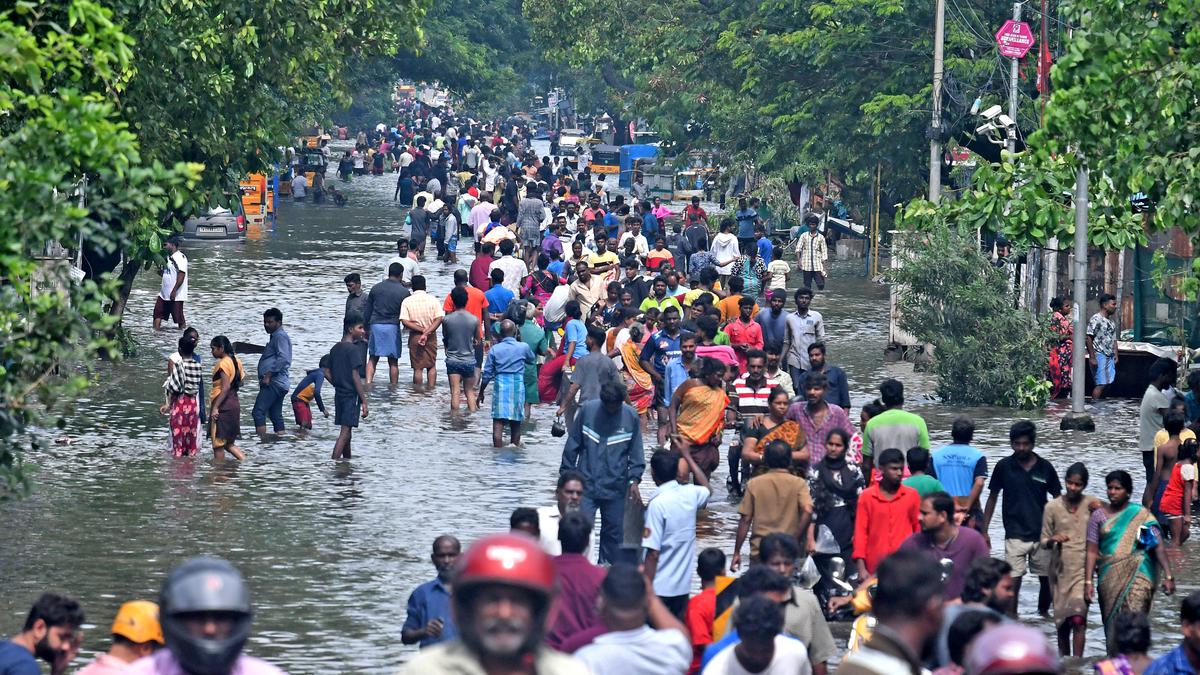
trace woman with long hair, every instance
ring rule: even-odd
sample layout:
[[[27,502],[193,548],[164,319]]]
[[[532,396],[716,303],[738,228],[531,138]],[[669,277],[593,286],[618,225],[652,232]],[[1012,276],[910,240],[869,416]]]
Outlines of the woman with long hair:
[[[1169,560],[1165,553],[1159,525],[1150,510],[1131,500],[1133,487],[1131,475],[1121,469],[1109,473],[1105,478],[1109,503],[1092,511],[1087,528],[1087,550],[1085,576],[1085,595],[1089,603],[1097,590],[1109,655],[1115,654],[1116,643],[1114,633],[1116,616],[1124,610],[1146,614],[1150,610],[1157,582],[1161,580],[1164,593],[1173,594],[1175,587]]]
[[[1064,297],[1055,297],[1049,302],[1052,312],[1049,324],[1053,337],[1049,352],[1048,365],[1048,373],[1052,386],[1051,399],[1070,393],[1072,382],[1073,324],[1070,318],[1070,300]]]
[[[829,431],[825,441],[825,455],[808,470],[808,477],[814,508],[810,537],[812,543],[821,542],[825,544],[823,553],[827,555],[841,555],[844,560],[850,560],[853,547],[854,525],[858,496],[866,487],[866,481],[859,464],[848,460],[847,453],[850,436],[844,429],[836,428]],[[834,553],[829,547],[830,538],[835,542],[839,553]]]
[[[240,406],[237,393],[245,377],[245,372],[242,362],[236,357],[233,346],[225,335],[217,335],[211,342],[210,346],[215,362],[212,372],[213,387],[210,396],[209,414],[211,439],[215,456],[221,459],[226,449],[239,460],[244,460],[246,455],[236,446],[236,439],[240,438]]]
[[[797,422],[785,418],[791,399],[782,387],[775,387],[770,392],[768,402],[768,413],[757,420],[745,420],[742,434],[741,461],[752,468],[751,475],[755,476],[766,472],[767,468],[762,461],[766,446],[772,441],[783,440],[792,448],[792,473],[802,477],[806,476],[807,470],[806,466],[810,455],[804,433]],[[736,464],[731,457],[731,468]]]
[[[202,371],[200,363],[193,358],[197,344],[197,336],[190,332],[186,332],[178,340],[178,361],[172,359],[169,363],[169,374],[163,385],[167,401],[160,407],[160,413],[169,415],[171,434],[172,453],[174,457],[192,456],[198,454],[198,429],[200,416],[198,398],[202,382]]]

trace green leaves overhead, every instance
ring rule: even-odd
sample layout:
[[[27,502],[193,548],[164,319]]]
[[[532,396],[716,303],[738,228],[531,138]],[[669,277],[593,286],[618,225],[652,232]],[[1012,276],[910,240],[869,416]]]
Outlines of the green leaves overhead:
[[[906,197],[921,193],[927,166],[932,50],[933,3],[925,0],[768,0],[748,5],[730,0],[652,0],[634,5],[614,0],[525,0],[525,9],[535,26],[535,39],[547,57],[575,68],[615,71],[609,81],[611,95],[629,104],[632,114],[647,117],[655,127],[687,146],[716,148],[737,159],[752,160],[763,172],[791,172],[796,167],[817,167],[819,172],[800,174],[809,179],[830,168],[850,182],[866,183],[877,163],[882,163],[886,191]],[[948,123],[965,113],[976,93],[996,92],[1000,82],[988,79],[999,63],[990,35],[1011,10],[1002,4],[964,1],[952,4],[947,25],[947,78],[961,84],[947,94]],[[682,133],[689,119],[708,123],[712,133],[695,140]]]
[[[1047,147],[1060,152],[1070,143],[1126,193],[1143,192],[1155,203],[1155,223],[1160,226],[1179,226],[1194,236],[1200,235],[1200,216],[1193,203],[1200,191],[1200,63],[1200,24],[1196,20],[1197,6],[1192,0],[1078,0],[1071,5],[1070,18],[1079,25],[1053,72],[1056,88],[1046,115]]]
[[[110,279],[71,280],[69,258],[43,255],[56,247],[75,248],[80,240],[109,253],[126,246],[133,232],[156,228],[162,212],[179,205],[179,195],[197,181],[200,167],[176,163],[170,168],[144,158],[136,135],[121,118],[110,95],[132,76],[130,39],[114,25],[110,11],[88,0],[68,0],[49,12],[44,5],[23,2],[0,16],[0,102],[6,109],[0,137],[0,242],[0,388],[0,500],[24,494],[30,487],[16,450],[34,441],[21,434],[30,424],[43,423],[87,385],[86,369],[101,354],[114,348],[107,331],[116,324],[103,307],[115,291]],[[81,178],[89,179],[86,202],[81,206],[75,193]]]

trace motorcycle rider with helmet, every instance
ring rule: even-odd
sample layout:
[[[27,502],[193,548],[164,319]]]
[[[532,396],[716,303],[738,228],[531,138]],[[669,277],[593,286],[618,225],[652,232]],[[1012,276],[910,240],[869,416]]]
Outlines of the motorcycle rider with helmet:
[[[129,675],[285,675],[282,670],[260,659],[243,654],[242,650],[250,634],[252,614],[249,592],[239,572],[228,562],[219,558],[202,556],[187,560],[172,571],[163,584],[160,596],[160,621],[167,648],[131,664],[125,672]]]
[[[543,645],[550,609],[557,589],[556,570],[552,559],[532,537],[518,533],[506,533],[485,537],[474,544],[458,561],[451,600],[460,635],[457,639],[424,649],[402,672],[424,675],[459,673],[524,673],[532,675],[587,675],[588,669],[574,657],[559,653]]]
[[[114,675],[125,672],[127,665],[154,653],[165,644],[160,623],[158,605],[150,601],[138,600],[124,603],[119,609],[113,622],[111,630],[113,643],[108,653],[101,654],[90,664],[79,671],[76,675]]]

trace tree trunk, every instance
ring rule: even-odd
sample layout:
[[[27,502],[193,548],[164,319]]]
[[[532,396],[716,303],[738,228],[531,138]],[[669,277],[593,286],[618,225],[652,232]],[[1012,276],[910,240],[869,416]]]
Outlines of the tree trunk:
[[[133,285],[141,266],[140,264],[127,258],[122,262],[120,273],[118,277],[121,283],[118,289],[118,294],[109,308],[109,314],[113,316],[122,317],[129,297],[132,291]]]

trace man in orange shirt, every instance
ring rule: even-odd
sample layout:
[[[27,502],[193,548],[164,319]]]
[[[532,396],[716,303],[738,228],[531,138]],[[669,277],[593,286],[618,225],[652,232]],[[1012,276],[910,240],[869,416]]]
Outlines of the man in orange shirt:
[[[860,578],[867,579],[882,559],[900,548],[901,544],[913,533],[919,531],[920,497],[915,489],[901,484],[905,462],[904,456],[899,449],[889,448],[878,455],[878,466],[881,472],[881,479],[869,487],[859,495],[856,511],[853,550],[853,557],[857,565]]]
[[[731,277],[728,282],[729,295],[719,301],[716,305],[721,312],[721,320],[723,324],[733,320],[739,316],[740,310],[739,304],[744,288],[744,280],[739,277]],[[754,304],[753,316],[757,316],[759,309],[757,304]]]
[[[476,348],[475,358],[477,368],[481,368],[485,347],[489,344],[487,337],[485,310],[488,303],[484,292],[468,283],[469,276],[466,270],[459,269],[454,272],[455,287],[463,287],[467,290],[468,298],[465,309],[470,313],[478,318],[480,322],[480,344]],[[455,307],[448,293],[443,306],[443,311],[447,314],[455,311]]]

